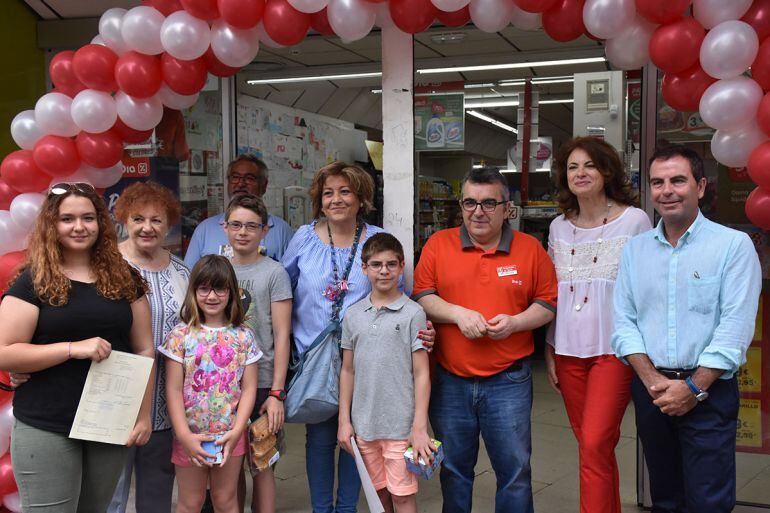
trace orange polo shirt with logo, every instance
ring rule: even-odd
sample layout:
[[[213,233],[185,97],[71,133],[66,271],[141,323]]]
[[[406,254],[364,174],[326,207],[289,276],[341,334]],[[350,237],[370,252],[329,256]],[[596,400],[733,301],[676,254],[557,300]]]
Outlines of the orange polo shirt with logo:
[[[445,301],[479,312],[488,320],[499,314],[517,315],[536,303],[556,312],[557,277],[551,260],[537,239],[527,234],[510,229],[505,223],[499,246],[486,252],[473,244],[464,226],[439,231],[430,237],[424,247],[414,274],[414,289],[413,296],[415,300],[430,294],[436,294]],[[505,339],[496,340],[486,337],[472,340],[465,337],[456,324],[439,324],[435,326],[437,334],[434,356],[440,365],[453,374],[465,377],[486,377],[502,372],[517,360],[531,355],[534,350],[532,331],[515,333]]]

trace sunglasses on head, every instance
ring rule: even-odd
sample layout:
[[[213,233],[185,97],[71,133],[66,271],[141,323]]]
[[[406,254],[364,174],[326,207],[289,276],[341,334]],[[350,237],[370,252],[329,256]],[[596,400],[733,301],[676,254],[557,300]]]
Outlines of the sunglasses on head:
[[[72,183],[62,182],[63,183],[58,183],[52,186],[49,191],[49,195],[61,195],[73,192],[79,192],[85,194],[95,194],[95,188],[91,184],[83,182],[76,182]]]

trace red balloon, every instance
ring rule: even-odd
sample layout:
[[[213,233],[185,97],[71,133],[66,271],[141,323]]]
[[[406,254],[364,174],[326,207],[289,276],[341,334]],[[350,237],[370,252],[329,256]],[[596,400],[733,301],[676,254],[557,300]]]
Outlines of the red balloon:
[[[179,0],[183,8],[191,15],[204,20],[213,20],[220,17],[217,4],[217,0]]]
[[[635,0],[637,11],[640,15],[649,21],[656,24],[666,24],[680,19],[685,15],[685,11],[693,0]]]
[[[4,181],[0,179],[0,210],[9,210],[11,201],[19,193],[11,187]]]
[[[751,74],[753,79],[766,91],[770,90],[770,37],[761,43],[756,57],[751,67]]]
[[[223,78],[231,76],[237,73],[241,69],[228,66],[223,63],[214,55],[213,50],[209,47],[203,57],[209,73],[215,76]]]
[[[327,36],[333,36],[335,35],[334,31],[328,21],[327,13],[327,9],[325,6],[322,10],[311,14],[311,26],[314,30],[320,34]]]
[[[372,3],[383,3],[387,1],[388,0],[366,0],[367,2]]]
[[[297,10],[288,3],[287,0],[267,0],[262,20],[265,29],[270,37],[277,43],[286,46],[292,46],[301,42],[304,38],[310,26],[311,18],[309,14],[303,13]]]
[[[513,0],[516,5],[523,10],[528,12],[535,13],[541,13],[551,9],[556,5],[558,5],[558,0]]]
[[[761,144],[752,151],[749,158],[747,169],[749,175],[754,183],[766,190],[770,190],[770,141]]]
[[[753,0],[753,3],[741,20],[752,26],[755,30],[760,41],[765,40],[770,34],[770,0]]]
[[[67,176],[74,173],[80,165],[80,158],[74,141],[70,138],[52,135],[48,135],[41,138],[35,145],[33,152],[33,157],[38,168],[51,176],[56,177]]]
[[[0,177],[12,188],[20,193],[29,192],[38,192],[46,188],[52,179],[40,170],[34,161],[32,150],[18,150],[7,155],[0,164]]]
[[[414,34],[424,31],[430,26],[436,17],[439,11],[430,0],[390,0],[389,7],[391,17],[398,28],[407,33]]]
[[[177,59],[166,53],[161,55],[160,62],[162,77],[163,81],[174,91],[179,94],[186,95],[192,95],[197,93],[202,89],[206,82],[208,73],[207,69],[206,62],[202,57],[197,59],[188,61]]]
[[[563,42],[571,41],[583,35],[586,30],[583,21],[583,10],[584,0],[558,0],[556,4],[550,9],[544,12],[542,16],[542,22],[543,28],[548,35],[556,41]]]
[[[87,87],[78,79],[74,72],[73,63],[74,51],[63,51],[54,56],[49,65],[49,72],[52,82],[59,91],[72,97]]]
[[[218,0],[218,9],[223,19],[230,25],[242,29],[250,29],[257,25],[262,18],[265,6],[265,0]]]
[[[14,252],[10,252],[0,256],[0,289],[5,290],[7,287],[8,283],[16,274],[20,265],[22,264],[26,257],[26,251],[16,251]],[[4,375],[1,379],[5,384],[9,384],[9,377]]]
[[[698,112],[700,99],[707,88],[717,80],[705,73],[698,63],[695,66],[680,73],[665,75],[662,84],[662,94],[664,99],[668,105],[677,110],[685,112]]]
[[[466,4],[465,8],[452,12],[446,12],[439,10],[437,10],[436,18],[445,26],[454,28],[466,25],[470,20],[470,15],[469,8]]]
[[[125,143],[136,144],[146,141],[152,134],[153,130],[139,131],[127,126],[119,117],[112,128],[121,138]]]
[[[745,206],[745,212],[752,224],[761,228],[766,231],[770,230],[770,192],[760,187],[756,187],[748,196]]]
[[[16,492],[18,489],[13,473],[10,453],[6,453],[0,460],[0,495],[4,496]]]
[[[142,5],[152,7],[161,12],[164,16],[168,16],[174,12],[178,11],[183,10],[182,6],[179,2],[179,0],[142,0]]]
[[[767,134],[770,134],[770,93],[768,93],[762,99],[757,110],[757,122],[760,129]]]
[[[652,62],[659,68],[667,73],[678,73],[686,70],[698,63],[700,48],[706,32],[703,26],[693,18],[687,17],[676,21],[659,26],[652,35],[649,45],[649,51]]]
[[[148,55],[133,51],[128,51],[119,58],[115,66],[115,78],[118,85],[121,90],[130,96],[137,98],[147,98],[152,96],[158,92],[162,83],[162,77],[160,61],[157,57]]]
[[[86,87],[102,91],[111,92],[116,91],[118,87],[114,75],[114,70],[118,57],[112,50],[102,45],[88,44],[76,51],[73,60],[73,67],[75,75]]]
[[[123,142],[121,136],[114,130],[109,130],[102,133],[96,134],[85,132],[80,132],[76,138],[75,144],[78,152],[83,162],[97,168],[108,168],[120,162],[123,154]]]

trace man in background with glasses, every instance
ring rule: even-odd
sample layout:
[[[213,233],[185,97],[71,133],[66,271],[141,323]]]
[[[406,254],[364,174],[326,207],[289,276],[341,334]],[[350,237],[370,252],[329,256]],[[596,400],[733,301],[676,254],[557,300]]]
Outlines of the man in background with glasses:
[[[539,241],[531,236],[511,229],[507,220],[511,210],[507,180],[496,169],[484,168],[471,170],[463,180],[461,201],[463,225],[440,231],[429,237],[414,274],[414,297],[437,327],[437,342],[434,349],[436,362],[429,414],[436,438],[444,444],[446,456],[440,473],[445,513],[471,512],[474,470],[479,448],[479,434],[483,437],[497,481],[495,512],[533,512],[530,470],[532,385],[529,357],[534,350],[533,330],[551,321],[556,311],[557,281],[553,264]]]
[[[265,163],[252,154],[244,154],[239,156],[228,165],[227,180],[228,199],[245,194],[253,194],[261,198],[267,189],[268,181],[268,171]],[[202,256],[209,254],[216,254],[231,257],[232,251],[223,228],[224,218],[224,212],[202,221],[196,228],[190,241],[185,258],[185,264],[191,269]],[[286,221],[276,216],[268,215],[268,232],[264,238],[260,249],[266,255],[279,262],[293,234],[292,230]]]

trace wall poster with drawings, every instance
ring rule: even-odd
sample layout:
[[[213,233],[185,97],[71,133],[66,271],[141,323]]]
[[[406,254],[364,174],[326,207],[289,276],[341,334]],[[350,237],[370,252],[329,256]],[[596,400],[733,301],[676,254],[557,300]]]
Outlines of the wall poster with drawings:
[[[292,186],[308,188],[316,170],[338,159],[350,163],[368,160],[366,145],[366,132],[356,129],[352,123],[276,104],[242,94],[238,96],[236,120],[236,154],[252,153],[262,159],[268,167],[269,186],[263,198],[270,213],[284,218],[284,188]]]

